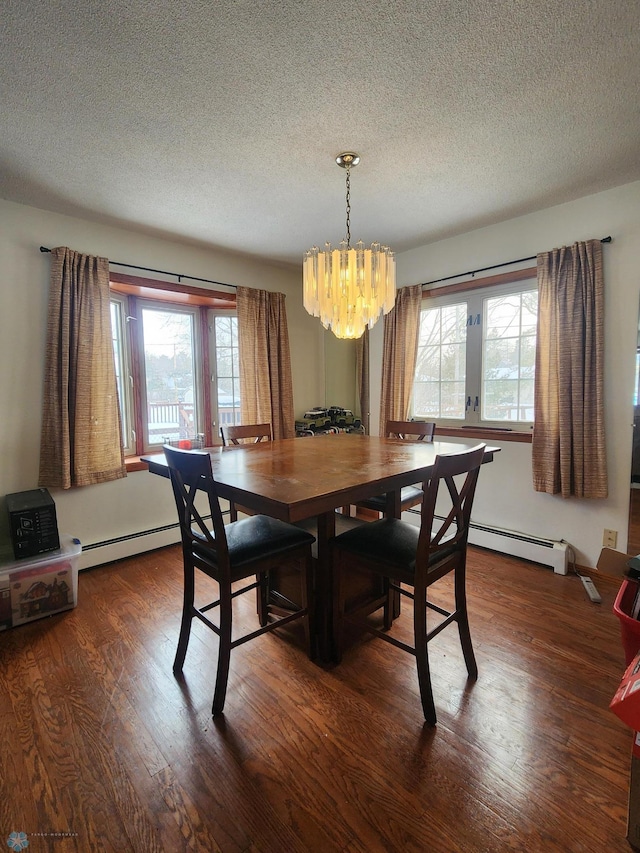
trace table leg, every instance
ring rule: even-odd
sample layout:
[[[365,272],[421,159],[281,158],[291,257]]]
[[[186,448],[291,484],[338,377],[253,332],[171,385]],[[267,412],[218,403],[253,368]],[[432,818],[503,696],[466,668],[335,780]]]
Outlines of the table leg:
[[[385,516],[388,518],[401,518],[401,490],[391,491],[386,493],[386,499]],[[397,591],[393,591],[392,596],[392,618],[395,619],[400,615],[401,603],[401,596]]]
[[[316,619],[317,631],[317,651],[319,659],[326,662],[333,659],[334,649],[331,627],[332,623],[332,596],[331,567],[329,553],[329,540],[335,536],[336,528],[336,520],[334,510],[317,516],[317,556],[315,580]]]

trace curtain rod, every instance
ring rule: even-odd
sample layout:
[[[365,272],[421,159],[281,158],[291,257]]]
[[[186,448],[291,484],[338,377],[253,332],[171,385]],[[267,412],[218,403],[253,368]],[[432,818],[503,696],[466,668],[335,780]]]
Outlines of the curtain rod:
[[[464,276],[469,276],[473,277],[477,273],[491,270],[506,266],[528,261],[537,260],[537,255],[532,256],[498,264],[478,269],[425,282],[420,285],[422,287],[429,285],[446,281]],[[601,243],[608,243],[612,242],[612,236],[608,236],[600,240]]]
[[[239,286],[218,281],[195,277],[188,275],[171,272],[149,268],[109,260],[109,264],[138,270],[148,272],[173,276],[177,277],[179,284],[183,278],[186,279],[228,287],[236,289]],[[40,246],[40,252],[45,253],[50,253],[52,249]]]

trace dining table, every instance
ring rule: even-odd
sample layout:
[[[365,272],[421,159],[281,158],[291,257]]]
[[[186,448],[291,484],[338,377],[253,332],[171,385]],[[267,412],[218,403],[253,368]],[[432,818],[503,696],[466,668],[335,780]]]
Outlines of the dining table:
[[[336,511],[376,495],[386,494],[385,516],[399,518],[401,488],[428,480],[438,455],[467,451],[478,444],[450,442],[438,439],[430,442],[420,442],[350,433],[339,433],[281,439],[229,447],[205,447],[211,459],[213,474],[220,497],[250,510],[312,529],[317,538],[314,552],[317,641],[317,653],[321,661],[332,660],[334,648],[331,633],[332,590],[331,586],[330,541],[343,526],[360,522]],[[142,458],[151,473],[169,478],[168,466],[163,452],[146,454]],[[378,595],[377,578],[358,578],[359,587],[351,592],[352,596]],[[287,577],[273,577],[273,589],[281,585],[283,595],[290,598]],[[486,446],[483,462],[491,462],[499,447]]]

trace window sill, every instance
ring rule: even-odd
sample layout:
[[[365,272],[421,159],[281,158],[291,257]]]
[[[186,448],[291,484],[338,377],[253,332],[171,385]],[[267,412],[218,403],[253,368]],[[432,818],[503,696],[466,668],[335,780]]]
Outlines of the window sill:
[[[472,427],[441,427],[436,425],[435,437],[445,436],[471,438],[478,438],[490,441],[495,440],[528,443],[532,443],[532,432],[522,432],[513,430],[496,428]]]
[[[496,428],[470,427],[469,428],[436,426],[436,437],[443,436],[470,438],[516,442],[521,443],[532,443],[532,432],[527,433],[511,430],[504,430]],[[148,465],[137,456],[132,456],[125,459],[126,472],[148,471]]]
[[[148,471],[148,466],[145,462],[141,461],[140,456],[133,456],[125,458],[125,465],[127,473],[138,471]]]

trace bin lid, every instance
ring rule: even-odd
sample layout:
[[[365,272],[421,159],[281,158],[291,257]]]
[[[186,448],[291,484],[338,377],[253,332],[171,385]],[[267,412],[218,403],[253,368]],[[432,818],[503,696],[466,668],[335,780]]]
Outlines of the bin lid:
[[[5,575],[17,570],[22,570],[46,562],[50,562],[60,558],[70,558],[78,556],[82,549],[80,540],[67,534],[60,534],[60,548],[52,551],[44,552],[38,555],[17,560],[5,561],[0,561],[0,575]]]

